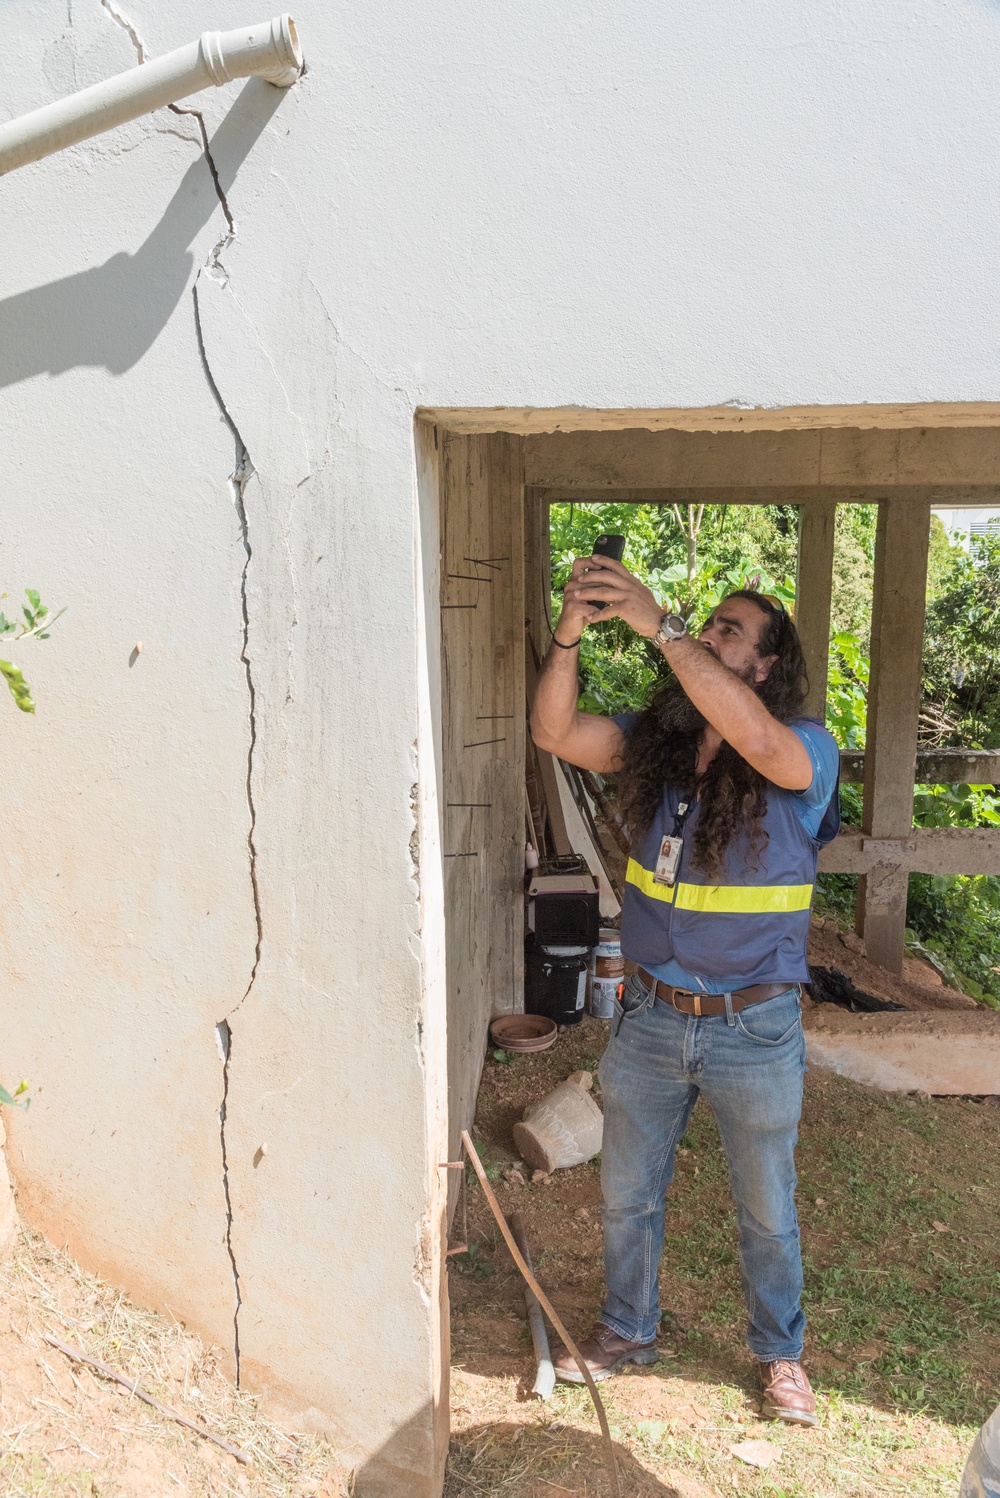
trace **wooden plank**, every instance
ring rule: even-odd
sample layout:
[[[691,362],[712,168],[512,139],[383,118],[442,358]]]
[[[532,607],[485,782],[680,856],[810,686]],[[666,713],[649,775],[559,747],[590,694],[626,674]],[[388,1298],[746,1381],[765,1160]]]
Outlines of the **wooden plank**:
[[[804,652],[809,679],[809,688],[804,709],[807,714],[825,723],[833,574],[836,501],[827,499],[800,507],[798,559],[796,578],[795,622]]]
[[[536,748],[535,753],[546,801],[548,816],[548,825],[553,851],[556,856],[565,856],[574,852],[564,815],[559,789],[558,778],[559,773],[557,764],[550,752]]]
[[[700,504],[795,505],[803,508],[833,500],[839,503],[873,503],[892,498],[908,499],[915,503],[927,502],[938,508],[1000,508],[1000,484],[942,484],[900,487],[886,484],[797,484],[739,483],[726,486],[707,484],[686,487],[657,484],[630,487],[614,484],[598,487],[560,485],[534,486],[531,492],[552,503],[627,503],[672,505]]]
[[[520,1007],[523,951],[522,913],[525,739],[523,520],[520,438],[500,434],[486,437],[444,437],[441,446],[442,497],[441,518],[442,758],[450,1119],[453,1141],[472,1118],[490,1016]]]
[[[820,853],[819,867],[821,872],[867,875],[879,869],[894,874],[924,873],[947,875],[1000,875],[1000,828],[912,828],[908,836],[896,839],[874,839],[855,829],[846,829]]]
[[[1000,750],[935,749],[918,749],[916,757],[915,783],[933,785],[981,784],[992,785],[1000,784]],[[847,783],[860,783],[864,781],[865,751],[840,751],[841,781]]]
[[[980,427],[954,431],[932,428],[913,433],[864,429],[728,430],[709,431],[636,429],[559,431],[525,437],[525,482],[530,485],[604,489],[615,487],[725,487],[763,485],[879,485],[894,488],[922,485],[995,485],[1000,465],[1000,428]]]
[[[528,761],[536,766],[544,802],[546,839],[546,853],[564,857],[573,851],[562,810],[556,778],[555,761],[550,753],[532,744]],[[533,643],[528,637],[525,650],[526,728],[537,685],[539,663],[536,659]]]
[[[492,675],[490,712],[502,715],[484,726],[505,730],[504,755],[498,755],[494,771],[493,809],[490,818],[487,898],[492,929],[490,957],[490,1016],[523,1009],[524,770],[526,730],[525,703],[524,620],[525,612],[523,443],[519,437],[496,433],[486,439],[490,550],[486,556],[500,558],[491,597],[493,607],[489,638],[483,642],[482,662]]]
[[[610,487],[732,487],[742,485],[815,485],[821,482],[820,439],[816,431],[768,432],[705,432],[631,430],[552,433],[524,438],[526,484],[533,485],[603,488]]]
[[[902,498],[885,501],[880,505],[876,541],[865,767],[864,832],[874,840],[909,836],[912,826],[930,516],[930,505]],[[907,874],[878,865],[859,882],[856,924],[872,960],[895,972],[902,971],[907,887]]]
[[[1000,427],[1000,402],[923,402],[915,403],[740,408],[732,406],[651,408],[528,407],[418,408],[417,420],[435,423],[454,433],[509,431],[526,436],[557,431],[645,429],[660,430],[667,428],[692,431],[751,430],[783,431],[801,428],[883,430],[985,427]]]
[[[545,493],[526,487],[524,492],[525,582],[525,625],[528,638],[533,644],[539,661],[545,657],[552,637],[549,619],[551,588],[551,553],[549,513],[549,501]]]
[[[576,802],[564,765],[556,758],[552,758],[556,776],[557,790],[572,852],[584,858],[588,867],[598,882],[600,915],[603,920],[617,921],[621,913],[621,905],[612,883],[599,845]]]

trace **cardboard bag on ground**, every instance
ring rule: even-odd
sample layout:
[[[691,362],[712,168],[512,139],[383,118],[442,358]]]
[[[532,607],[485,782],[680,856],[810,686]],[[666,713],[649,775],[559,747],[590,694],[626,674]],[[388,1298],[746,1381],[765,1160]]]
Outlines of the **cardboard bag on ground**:
[[[603,1114],[589,1093],[593,1084],[590,1072],[580,1071],[572,1074],[543,1099],[525,1109],[522,1120],[513,1127],[514,1142],[522,1158],[533,1167],[547,1172],[576,1165],[592,1159],[602,1148]]]

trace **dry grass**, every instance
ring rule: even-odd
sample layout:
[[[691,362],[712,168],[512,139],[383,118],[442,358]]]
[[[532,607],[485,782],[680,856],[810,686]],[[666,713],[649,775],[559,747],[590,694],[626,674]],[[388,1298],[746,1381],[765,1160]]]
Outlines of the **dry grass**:
[[[350,1491],[350,1481],[323,1441],[283,1430],[262,1415],[253,1396],[237,1391],[222,1371],[219,1355],[176,1322],[140,1308],[34,1234],[25,1232],[0,1270],[0,1495],[4,1498],[46,1498],[77,1494],[90,1498],[166,1498],[180,1493],[209,1498],[335,1498]],[[157,1399],[241,1448],[253,1459],[247,1468],[230,1456],[43,1342],[46,1332],[74,1345],[141,1384]]]
[[[668,1234],[661,1276],[669,1316],[661,1330],[662,1361],[602,1384],[628,1498],[720,1498],[731,1493],[774,1498],[954,1498],[974,1430],[1000,1398],[1000,1277],[995,1234],[1000,1205],[1000,1108],[966,1099],[923,1100],[878,1094],[825,1072],[809,1073],[799,1155],[799,1198],[810,1323],[806,1350],[823,1421],[818,1431],[785,1428],[761,1421],[753,1368],[743,1343],[745,1328],[726,1171],[710,1112],[699,1105],[685,1139],[668,1200]],[[469,1193],[470,1254],[452,1262],[453,1433],[446,1498],[608,1498],[598,1427],[584,1389],[560,1386],[548,1407],[531,1399],[532,1362],[521,1285],[475,1185]],[[510,1127],[525,1106],[578,1066],[595,1067],[606,1036],[601,1022],[585,1021],[544,1054],[487,1064],[479,1101],[476,1140],[505,1209],[521,1212],[540,1279],[571,1329],[588,1327],[603,1295],[597,1163],[557,1173],[550,1185],[505,1183],[501,1171],[514,1160]],[[732,1444],[762,1437],[781,1447],[781,1460],[764,1472],[744,1465],[729,1452]]]

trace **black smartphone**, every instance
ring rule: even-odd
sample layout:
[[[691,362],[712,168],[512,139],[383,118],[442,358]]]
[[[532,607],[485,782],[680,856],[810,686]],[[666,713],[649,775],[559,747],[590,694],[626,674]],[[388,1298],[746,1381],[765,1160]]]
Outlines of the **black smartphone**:
[[[609,533],[598,535],[592,549],[592,555],[597,556],[605,556],[620,562],[623,557],[626,541],[626,537],[620,534]],[[605,609],[608,605],[604,602],[596,600],[588,600],[594,607]]]

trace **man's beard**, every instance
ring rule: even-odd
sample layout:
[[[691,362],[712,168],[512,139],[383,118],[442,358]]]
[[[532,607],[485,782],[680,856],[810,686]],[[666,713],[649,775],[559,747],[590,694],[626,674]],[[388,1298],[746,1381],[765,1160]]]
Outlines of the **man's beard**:
[[[676,677],[670,677],[658,686],[655,701],[652,705],[659,726],[665,732],[684,736],[693,735],[700,739],[702,733],[708,724],[708,720],[693,703]],[[751,663],[741,670],[725,667],[759,695],[759,685],[755,679],[755,666]]]

